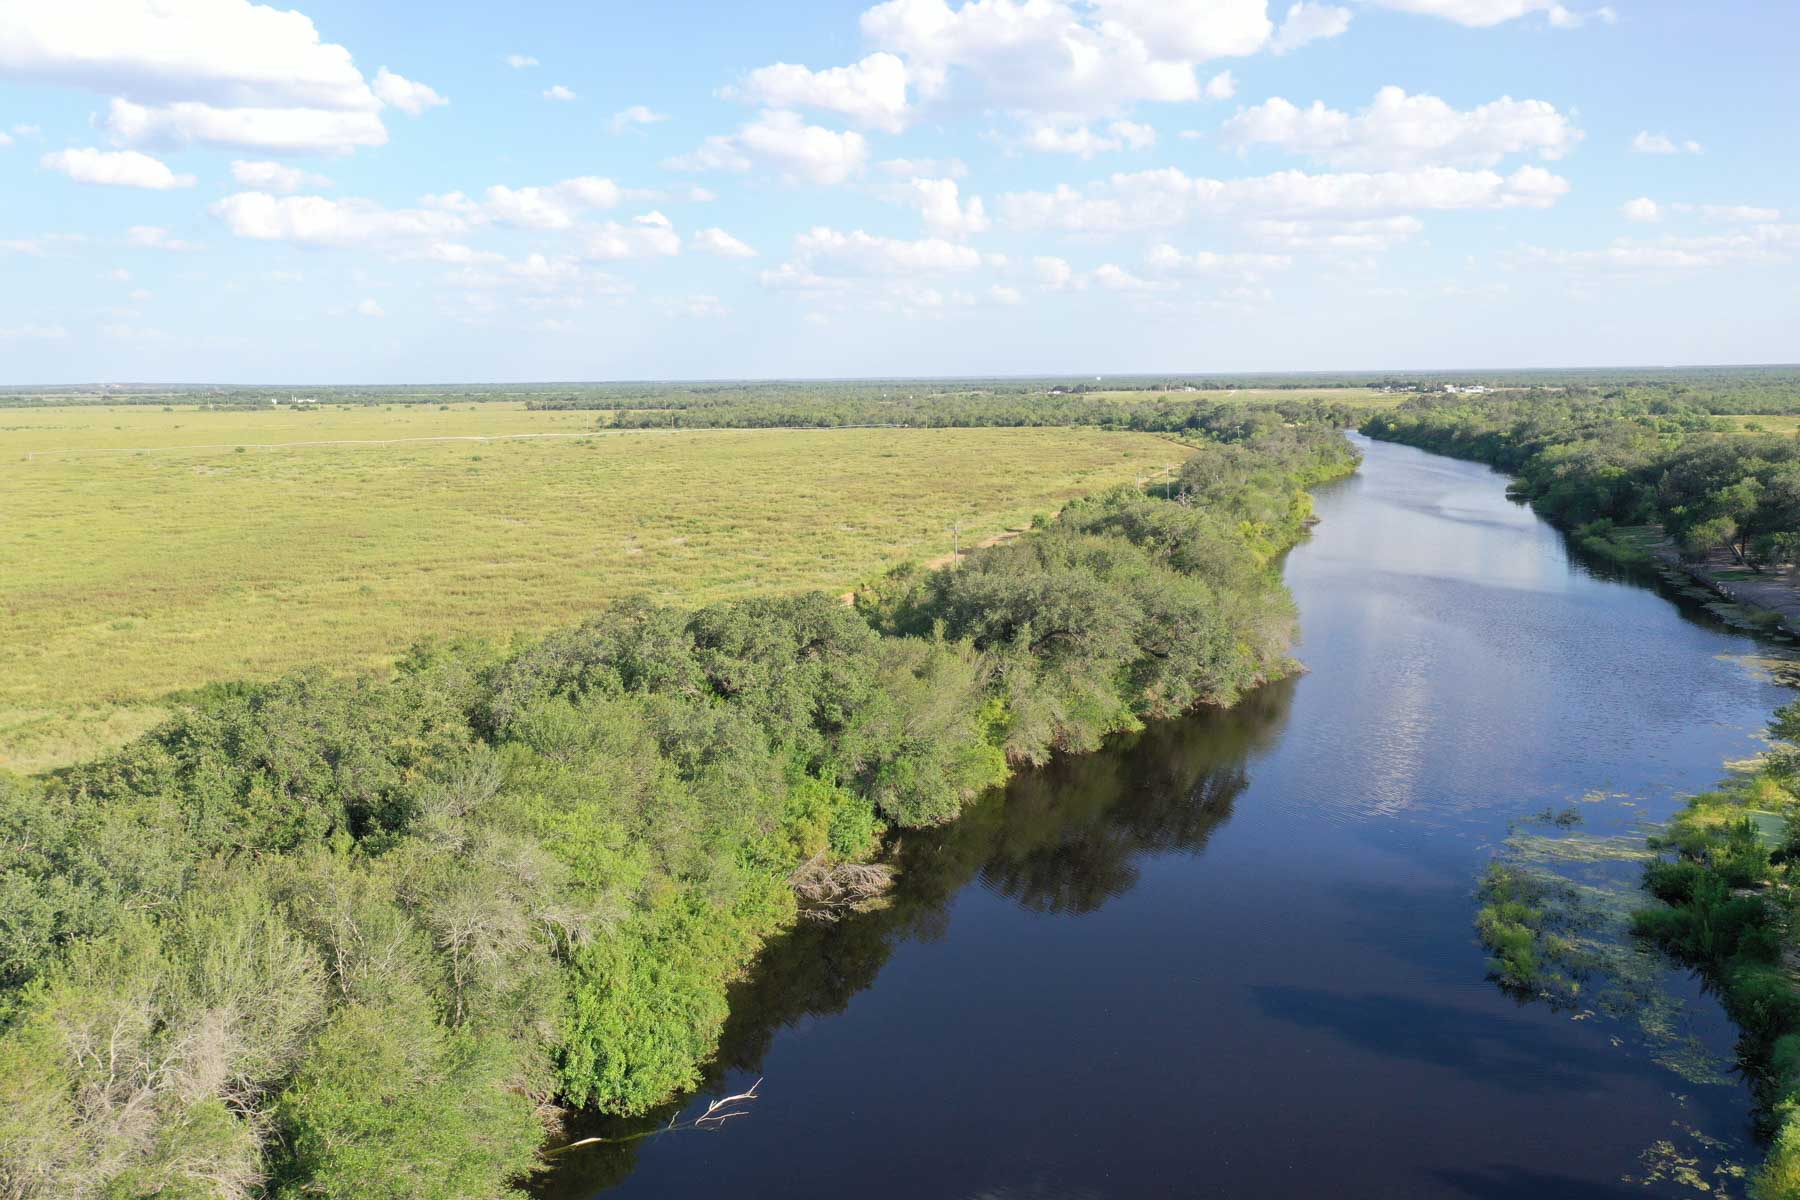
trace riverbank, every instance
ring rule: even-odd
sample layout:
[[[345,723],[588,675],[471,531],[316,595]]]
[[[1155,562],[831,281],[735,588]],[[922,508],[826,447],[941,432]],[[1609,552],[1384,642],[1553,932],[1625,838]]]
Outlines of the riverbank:
[[[1563,535],[1503,496],[1503,479],[1482,467],[1359,439],[1364,469],[1314,493],[1321,526],[1281,561],[1300,614],[1306,675],[1253,692],[1230,709],[1204,711],[1020,773],[949,826],[905,835],[897,884],[879,910],[782,934],[736,991],[717,1064],[688,1103],[633,1123],[584,1123],[580,1132],[614,1136],[691,1119],[763,1079],[753,1111],[718,1135],[678,1134],[564,1155],[537,1195],[554,1200],[642,1200],[710,1194],[724,1178],[742,1195],[828,1198],[850,1177],[869,1200],[1043,1191],[1098,1196],[1208,1194],[1311,1200],[1324,1179],[1343,1197],[1691,1196],[1686,1177],[1743,1200],[1742,1169],[1762,1158],[1750,1134],[1751,1098],[1731,1070],[1734,1027],[1692,975],[1646,947],[1679,1046],[1704,1045],[1707,1081],[1674,1074],[1637,1015],[1523,1004],[1484,980],[1470,889],[1515,825],[1546,808],[1580,807],[1585,836],[1621,840],[1711,783],[1719,761],[1744,757],[1782,690],[1741,662],[1752,642],[1624,573],[1569,571]],[[1624,903],[1642,905],[1641,862],[1572,867],[1577,879],[1616,873]],[[893,1155],[895,1129],[931,1153]],[[1197,1162],[1193,1146],[1230,1146]]]
[[[1651,551],[1655,561],[1669,571],[1677,572],[1733,604],[1767,615],[1771,619],[1757,622],[1764,627],[1776,627],[1789,634],[1800,633],[1800,574],[1792,567],[1753,570],[1745,567],[1723,550],[1713,550],[1700,560],[1684,557],[1673,541],[1665,537],[1657,541]]]
[[[1697,557],[1684,551],[1659,525],[1617,526],[1602,519],[1569,530],[1569,536],[1585,553],[1622,568],[1653,567],[1678,588],[1696,587],[1717,598],[1708,604],[1722,620],[1760,632],[1779,632],[1791,636],[1800,630],[1800,574],[1792,567],[1769,566],[1760,570],[1747,567],[1727,550],[1716,547]]]
[[[1800,701],[1778,710],[1768,729],[1775,748],[1763,760],[1698,796],[1649,844],[1669,856],[1650,863],[1644,886],[1667,906],[1637,911],[1633,928],[1705,974],[1742,1030],[1739,1050],[1771,1135],[1770,1152],[1751,1181],[1755,1200],[1793,1200],[1800,1195],[1800,947],[1795,938],[1797,864],[1800,860],[1800,802],[1793,789],[1800,772]]]
[[[837,890],[816,868],[867,857],[884,831],[942,826],[1020,766],[1093,750],[1111,735],[1202,706],[1225,706],[1290,670],[1295,608],[1269,558],[1302,536],[1311,507],[1307,483],[1354,470],[1357,457],[1335,425],[1301,426],[1235,409],[1214,440],[1198,441],[1176,491],[1208,498],[1192,505],[1123,485],[1068,505],[1048,526],[939,570],[891,573],[853,609],[822,593],[745,598],[690,611],[638,599],[603,608],[583,625],[506,647],[474,639],[416,644],[389,675],[303,671],[269,683],[221,683],[198,691],[168,722],[114,754],[37,781],[1,776],[0,867],[0,1189],[24,1198],[103,1191],[180,1192],[201,1175],[337,1200],[378,1193],[447,1200],[501,1196],[538,1168],[546,1121],[559,1107],[638,1115],[695,1086],[729,1015],[729,989],[771,939],[796,924],[799,891]]]

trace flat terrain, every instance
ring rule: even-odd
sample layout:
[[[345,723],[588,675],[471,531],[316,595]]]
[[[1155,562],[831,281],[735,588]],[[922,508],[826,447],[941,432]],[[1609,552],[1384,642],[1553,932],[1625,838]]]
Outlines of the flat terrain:
[[[570,623],[612,599],[635,592],[689,605],[760,590],[845,589],[899,561],[934,559],[949,550],[949,526],[960,521],[965,545],[1017,526],[1077,495],[1151,475],[1183,459],[1183,448],[1160,437],[1073,429],[595,432],[596,412],[536,412],[493,403],[314,411],[205,412],[191,408],[67,408],[0,411],[0,767],[29,772],[69,762],[130,737],[158,719],[157,697],[214,680],[274,675],[299,665],[380,666],[422,634],[472,632],[501,637]]]
[[[1741,432],[1792,435],[1800,431],[1800,416],[1786,415],[1730,415],[1722,419],[1732,422],[1736,429]]]
[[[1408,392],[1382,392],[1372,388],[1343,387],[1339,388],[1259,388],[1211,389],[1192,392],[1171,391],[1163,392],[1140,390],[1096,391],[1087,393],[1090,397],[1121,402],[1155,402],[1167,399],[1204,400],[1220,403],[1236,401],[1252,401],[1263,403],[1274,401],[1316,401],[1341,404],[1353,408],[1393,408],[1412,396]]]

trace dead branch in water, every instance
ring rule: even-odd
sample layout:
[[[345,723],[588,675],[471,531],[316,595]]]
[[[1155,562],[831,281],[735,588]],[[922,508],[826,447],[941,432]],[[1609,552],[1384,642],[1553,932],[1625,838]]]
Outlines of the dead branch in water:
[[[710,1103],[704,1113],[687,1121],[680,1121],[677,1113],[666,1126],[621,1137],[588,1137],[545,1151],[543,1157],[552,1157],[577,1149],[598,1144],[619,1144],[686,1130],[716,1130],[730,1119],[748,1114],[748,1109],[741,1107],[758,1099],[757,1090],[763,1080],[760,1078],[744,1092],[721,1098]]]
[[[895,873],[891,867],[879,864],[845,863],[827,866],[816,857],[796,871],[789,881],[802,906],[802,915],[815,920],[833,920],[849,912],[864,909],[894,886]]]

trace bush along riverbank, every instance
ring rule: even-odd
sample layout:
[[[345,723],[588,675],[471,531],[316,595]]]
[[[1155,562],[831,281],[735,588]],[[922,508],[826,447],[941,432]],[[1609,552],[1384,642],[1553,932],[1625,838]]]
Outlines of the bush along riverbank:
[[[1361,430],[1369,436],[1492,465],[1515,476],[1510,490],[1564,530],[1589,554],[1619,566],[1657,566],[1681,573],[1731,602],[1733,623],[1773,626],[1800,617],[1800,584],[1790,571],[1800,560],[1800,442],[1791,437],[1734,432],[1727,420],[1671,397],[1619,396],[1534,392],[1515,398],[1422,397],[1367,419]],[[1768,612],[1767,618],[1749,617],[1738,605]]]
[[[1293,610],[1272,558],[1303,535],[1311,510],[1305,487],[1354,470],[1357,457],[1336,426],[1245,410],[1213,430],[1163,495],[1122,488],[1075,504],[1037,531],[933,573],[899,572],[862,591],[854,608],[822,594],[737,601],[688,612],[639,601],[616,606],[579,627],[506,649],[475,640],[419,645],[382,677],[303,672],[271,683],[218,684],[130,747],[42,780],[0,776],[0,1195],[57,1196],[488,1198],[511,1193],[530,1173],[562,1107],[640,1114],[695,1084],[725,1019],[727,988],[833,866],[876,857],[885,831],[945,822],[1017,764],[1097,746],[1106,735],[1203,704],[1223,704],[1288,671]]]
[[[1768,1156],[1753,1180],[1752,1195],[1761,1200],[1790,1200],[1800,1196],[1800,947],[1795,886],[1800,876],[1800,701],[1778,709],[1769,726],[1776,748],[1753,769],[1732,778],[1715,790],[1695,796],[1651,846],[1665,855],[1647,866],[1646,886],[1664,904],[1637,912],[1633,928],[1706,974],[1742,1031],[1739,1056],[1752,1070],[1752,1081],[1772,1138]]]

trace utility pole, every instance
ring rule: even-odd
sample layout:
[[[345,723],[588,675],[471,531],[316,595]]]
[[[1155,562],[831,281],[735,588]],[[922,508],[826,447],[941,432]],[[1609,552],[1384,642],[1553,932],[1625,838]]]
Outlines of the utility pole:
[[[952,528],[953,536],[953,563],[960,560],[960,521],[954,523]]]

